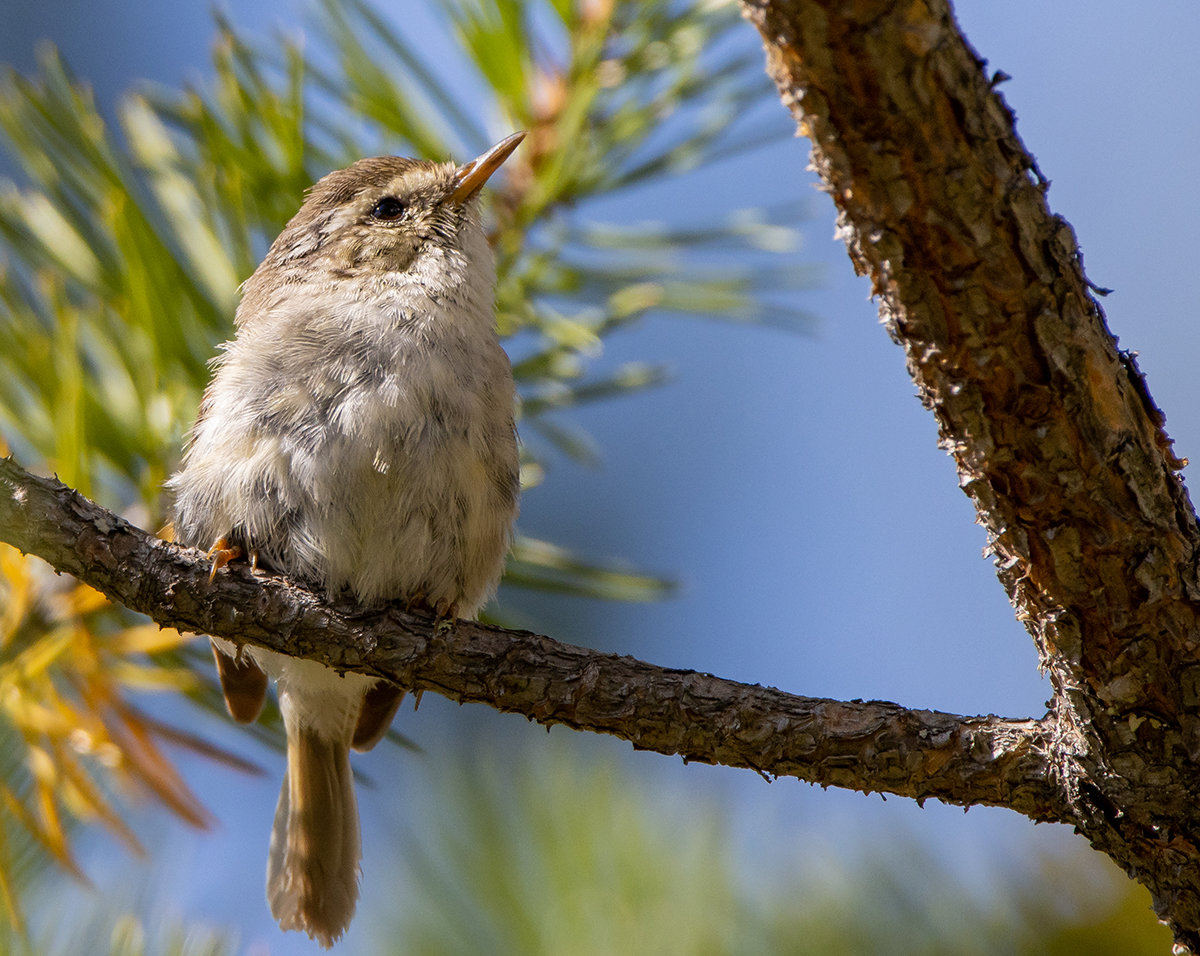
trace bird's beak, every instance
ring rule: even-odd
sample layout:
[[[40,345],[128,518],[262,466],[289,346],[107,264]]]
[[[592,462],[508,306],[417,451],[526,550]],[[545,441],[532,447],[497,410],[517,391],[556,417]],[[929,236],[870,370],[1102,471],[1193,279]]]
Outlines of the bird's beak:
[[[460,205],[475,196],[490,177],[506,160],[527,135],[524,130],[511,135],[474,160],[464,164],[455,172],[454,187],[449,199]]]

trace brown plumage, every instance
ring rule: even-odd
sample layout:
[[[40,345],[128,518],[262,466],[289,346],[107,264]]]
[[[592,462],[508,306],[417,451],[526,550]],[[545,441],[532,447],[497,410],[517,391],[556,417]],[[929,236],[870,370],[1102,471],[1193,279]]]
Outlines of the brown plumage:
[[[518,473],[511,370],[494,327],[494,264],[472,199],[521,139],[519,133],[464,167],[391,157],[362,160],[319,181],[244,287],[235,340],[227,344],[204,400],[180,470],[172,479],[177,541],[213,550],[214,570],[239,554],[331,594],[348,591],[364,602],[398,599],[420,602],[442,614],[474,615],[492,593],[500,577],[517,507]],[[288,741],[288,765],[272,832],[267,879],[267,899],[282,928],[301,930],[328,948],[347,930],[356,907],[361,846],[349,751],[369,749],[384,735],[403,694],[399,688],[359,674],[339,674],[319,664],[214,639],[217,664],[230,713],[242,722],[257,719],[269,674],[276,678]]]

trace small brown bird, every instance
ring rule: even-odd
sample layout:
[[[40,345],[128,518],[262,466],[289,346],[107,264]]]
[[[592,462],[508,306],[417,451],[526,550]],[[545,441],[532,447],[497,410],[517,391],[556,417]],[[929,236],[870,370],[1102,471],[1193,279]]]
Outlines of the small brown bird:
[[[518,132],[465,166],[385,156],[362,160],[319,180],[243,288],[235,339],[226,345],[192,431],[180,471],[173,477],[175,538],[183,544],[211,549],[213,572],[239,555],[335,596],[347,590],[365,603],[402,599],[446,617],[474,616],[498,585],[517,509],[518,463],[511,366],[494,329],[494,260],[479,220],[476,196],[525,136]],[[283,930],[302,930],[328,949],[349,927],[359,893],[360,832],[348,750],[370,748],[384,735],[403,694],[398,688],[363,675],[339,673],[316,663],[214,638],[214,652],[229,712],[240,722],[258,719],[269,675],[275,677],[287,735],[288,766],[274,820],[267,871],[267,899]]]

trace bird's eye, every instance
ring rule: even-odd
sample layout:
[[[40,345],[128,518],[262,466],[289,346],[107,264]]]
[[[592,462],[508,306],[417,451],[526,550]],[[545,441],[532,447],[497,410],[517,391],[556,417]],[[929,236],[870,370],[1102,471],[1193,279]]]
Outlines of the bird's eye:
[[[393,221],[401,217],[405,210],[404,204],[394,197],[388,197],[380,198],[371,211],[372,218],[382,221]]]

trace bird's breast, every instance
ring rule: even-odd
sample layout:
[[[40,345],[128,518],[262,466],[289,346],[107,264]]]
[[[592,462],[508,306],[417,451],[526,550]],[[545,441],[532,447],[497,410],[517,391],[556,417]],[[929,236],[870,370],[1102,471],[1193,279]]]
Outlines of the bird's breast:
[[[490,329],[483,333],[400,314],[378,317],[374,322],[313,327],[291,345],[309,350],[285,364],[306,370],[273,391],[266,417],[280,424],[289,447],[289,472],[303,505],[295,514],[287,535],[294,562],[314,570],[329,589],[350,588],[362,599],[416,596],[473,610],[484,600],[499,575],[516,506],[517,449],[512,423],[513,387],[508,361]]]
[[[259,552],[263,563],[333,592],[348,588],[363,600],[422,597],[432,604],[456,605],[470,615],[485,601],[500,575],[516,510],[518,455],[512,420],[514,396],[510,365],[487,318],[372,307],[356,302],[335,302],[317,310],[310,298],[244,330],[228,349],[209,390],[182,469],[173,482],[177,497],[177,525],[187,542],[207,547],[217,536],[228,536]]]

